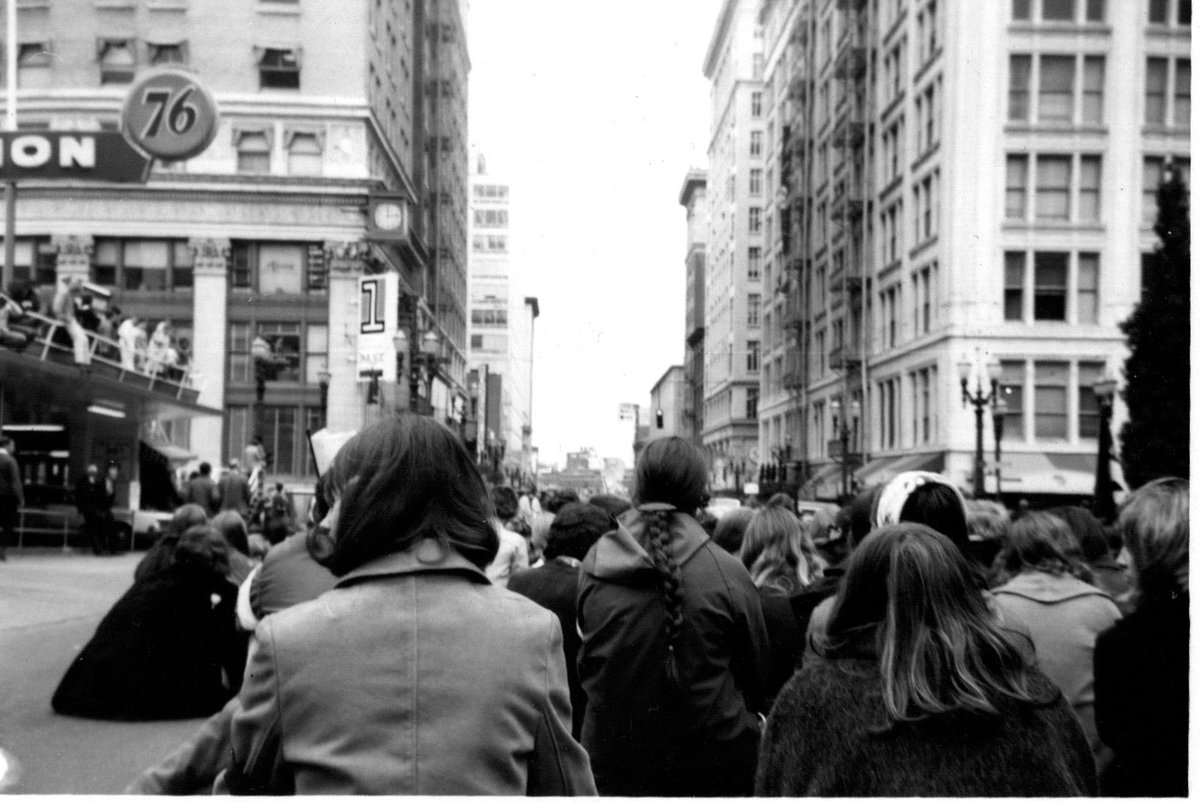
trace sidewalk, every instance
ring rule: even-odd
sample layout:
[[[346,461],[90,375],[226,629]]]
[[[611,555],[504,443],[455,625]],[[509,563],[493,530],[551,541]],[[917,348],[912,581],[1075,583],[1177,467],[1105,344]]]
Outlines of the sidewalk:
[[[16,765],[7,779],[0,779],[0,790],[11,793],[119,793],[142,770],[160,760],[197,728],[202,720],[140,723],[107,722],[56,716],[48,701],[73,658],[90,638],[101,618],[132,583],[133,572],[142,552],[104,558],[84,553],[65,554],[55,549],[8,550],[8,561],[0,564],[0,698],[0,747]]]

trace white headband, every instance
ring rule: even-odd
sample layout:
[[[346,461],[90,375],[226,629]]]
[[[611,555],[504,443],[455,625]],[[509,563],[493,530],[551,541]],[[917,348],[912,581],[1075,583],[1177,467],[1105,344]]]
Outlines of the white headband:
[[[953,490],[964,510],[966,509],[965,499],[960,490],[943,475],[938,473],[925,471],[908,471],[899,474],[887,483],[880,494],[874,513],[873,527],[877,528],[889,524],[899,523],[902,509],[910,496],[917,488],[927,484],[945,485]]]

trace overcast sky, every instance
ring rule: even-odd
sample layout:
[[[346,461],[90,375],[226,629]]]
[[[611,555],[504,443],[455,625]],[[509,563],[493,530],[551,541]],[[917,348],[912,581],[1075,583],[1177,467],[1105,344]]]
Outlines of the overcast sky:
[[[719,0],[612,0],[600,4],[554,0],[471,0],[468,20],[470,59],[470,139],[472,150],[486,155],[488,172],[511,182],[514,293],[538,296],[541,312],[535,331],[533,438],[544,462],[559,460],[565,452],[591,446],[604,455],[631,459],[632,426],[616,419],[621,401],[648,405],[650,388],[671,365],[683,363],[686,221],[677,197],[689,166],[704,167],[709,125],[709,86],[702,74],[702,62],[720,4]]]

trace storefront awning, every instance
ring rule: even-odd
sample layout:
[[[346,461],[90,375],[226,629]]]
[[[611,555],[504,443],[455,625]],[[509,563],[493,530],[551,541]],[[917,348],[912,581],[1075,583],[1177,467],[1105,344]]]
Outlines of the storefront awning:
[[[1001,456],[1001,489],[1005,493],[1090,495],[1094,489],[1095,455],[1081,454],[1015,453]]]
[[[834,462],[819,468],[814,474],[804,485],[801,490],[801,496],[811,495],[818,499],[836,499],[840,493],[840,477],[841,467],[839,463]]]
[[[145,440],[141,442],[148,448],[154,451],[163,457],[171,464],[181,464],[196,459],[196,455],[183,448],[173,444],[167,443],[156,443]]]
[[[944,465],[944,452],[932,452],[875,458],[856,471],[854,475],[859,487],[866,488],[889,481],[899,474],[908,471],[924,471],[941,472]]]

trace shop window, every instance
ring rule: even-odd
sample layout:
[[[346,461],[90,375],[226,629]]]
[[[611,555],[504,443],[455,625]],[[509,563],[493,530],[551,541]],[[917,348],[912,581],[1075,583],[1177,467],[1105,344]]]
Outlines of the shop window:
[[[308,325],[306,329],[305,356],[305,381],[309,384],[315,386],[319,385],[320,379],[319,374],[324,371],[328,371],[328,325]]]

